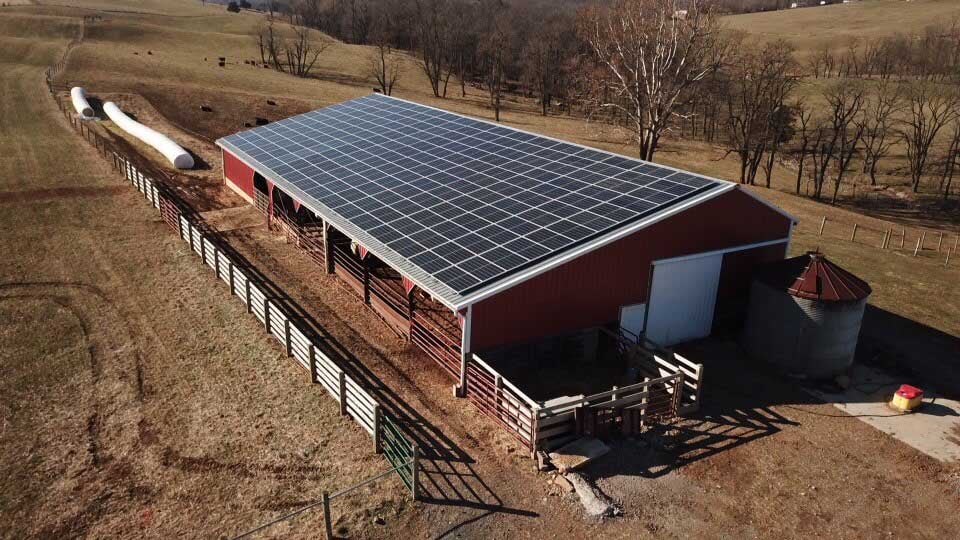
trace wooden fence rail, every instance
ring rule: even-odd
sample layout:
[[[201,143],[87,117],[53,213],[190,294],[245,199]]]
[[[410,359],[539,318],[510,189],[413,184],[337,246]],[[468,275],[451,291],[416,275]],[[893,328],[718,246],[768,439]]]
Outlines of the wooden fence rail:
[[[340,404],[341,410],[355,420],[374,440],[374,448],[382,448],[380,437],[384,434],[376,428],[377,419],[382,416],[377,400],[321,349],[310,331],[271,292],[244,261],[238,261],[227,244],[205,225],[189,204],[182,200],[171,187],[141,170],[134,162],[108,140],[78,121],[71,121],[71,126],[104,156],[129,184],[140,192],[151,207],[157,210],[164,222],[174,231],[229,290],[264,327],[266,333],[278,341],[287,355],[310,374],[312,382],[318,384]],[[48,89],[61,111],[70,118],[69,105],[57,96],[55,86],[48,77]],[[391,434],[392,440],[402,439],[409,446],[413,445],[398,429]],[[49,78],[63,67],[48,70]]]

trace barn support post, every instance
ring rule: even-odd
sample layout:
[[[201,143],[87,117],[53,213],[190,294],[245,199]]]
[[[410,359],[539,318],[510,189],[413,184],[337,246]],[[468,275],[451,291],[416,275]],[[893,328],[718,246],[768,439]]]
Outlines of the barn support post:
[[[461,353],[459,383],[455,390],[455,396],[462,398],[466,396],[467,388],[467,365],[470,352],[470,340],[472,317],[472,305],[467,307],[462,330]]]
[[[324,254],[326,270],[327,274],[333,274],[335,270],[334,266],[333,249],[331,241],[330,243],[329,225],[325,220],[323,223],[323,234]]]

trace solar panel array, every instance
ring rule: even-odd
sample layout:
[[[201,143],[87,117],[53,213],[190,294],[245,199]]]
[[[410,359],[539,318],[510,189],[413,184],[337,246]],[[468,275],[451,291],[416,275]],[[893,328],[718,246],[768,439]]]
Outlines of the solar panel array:
[[[281,187],[290,184],[461,295],[619,227],[719,185],[714,180],[457,115],[402,100],[373,94],[226,137],[218,142],[251,162]]]

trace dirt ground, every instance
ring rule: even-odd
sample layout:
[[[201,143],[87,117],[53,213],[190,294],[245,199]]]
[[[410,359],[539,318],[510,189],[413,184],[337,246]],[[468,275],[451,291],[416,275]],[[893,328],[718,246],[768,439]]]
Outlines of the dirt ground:
[[[3,377],[0,383],[0,529],[5,537],[155,537],[232,535],[385,468],[364,432],[338,416],[334,402],[316,390],[214,278],[206,272],[134,192],[118,190],[119,180],[67,126],[43,92],[42,71],[66,45],[65,35],[1,38],[27,54],[7,57],[1,51],[0,146],[16,150],[0,158],[2,243],[0,308],[5,325],[0,332]],[[624,505],[625,517],[601,522],[584,517],[578,503],[534,468],[515,441],[452,394],[448,377],[394,334],[345,287],[264,228],[262,220],[229,191],[214,184],[216,159],[209,171],[176,177],[186,196],[204,205],[205,215],[230,243],[300,304],[327,333],[330,346],[416,438],[423,449],[425,501],[413,505],[395,478],[335,504],[336,532],[343,537],[502,538],[633,538],[948,537],[959,527],[960,474],[795,389],[794,385],[745,362],[735,344],[722,338],[689,347],[683,354],[708,366],[704,410],[652,445],[623,440],[588,472],[604,491]],[[321,536],[320,513],[309,513],[265,535],[309,538]],[[876,261],[868,250],[849,246],[868,266]],[[934,309],[929,320],[949,320],[949,298],[946,315]],[[145,104],[130,103],[136,114],[152,114]],[[806,231],[797,243],[816,242]]]

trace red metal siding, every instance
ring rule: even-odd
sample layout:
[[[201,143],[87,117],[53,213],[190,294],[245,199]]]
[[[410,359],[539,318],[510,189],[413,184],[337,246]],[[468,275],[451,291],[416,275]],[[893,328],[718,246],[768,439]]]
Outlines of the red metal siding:
[[[620,305],[646,302],[651,261],[785,238],[791,229],[789,219],[746,194],[738,188],[657,223],[475,304],[473,310],[471,349],[476,351],[502,344],[523,342],[618,320]],[[740,288],[737,281],[728,275],[725,290]],[[749,281],[748,268],[744,268],[741,278]]]
[[[254,174],[254,170],[228,151],[223,150],[223,168],[225,178],[250,197],[254,197],[254,185],[253,180]]]

